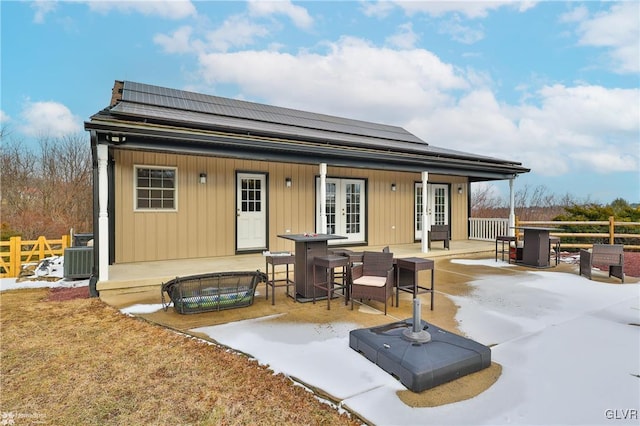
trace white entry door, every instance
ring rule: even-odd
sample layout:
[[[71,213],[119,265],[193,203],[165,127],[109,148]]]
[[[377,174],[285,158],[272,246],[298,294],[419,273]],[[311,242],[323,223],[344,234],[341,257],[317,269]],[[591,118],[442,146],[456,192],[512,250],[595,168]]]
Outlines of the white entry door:
[[[348,237],[347,240],[339,240],[329,241],[329,244],[333,243],[342,244],[346,242],[365,242],[365,184],[364,180],[358,179],[344,179],[326,178],[326,199],[327,233]],[[319,186],[320,182],[318,178],[317,183],[317,223],[320,223],[320,193]]]
[[[237,173],[237,213],[236,228],[237,250],[260,250],[266,248],[266,176],[261,174]]]
[[[429,219],[431,225],[449,225],[449,196],[448,185],[444,184],[427,184],[427,212]],[[422,183],[415,183],[415,211],[414,215],[415,219],[415,240],[422,240]]]

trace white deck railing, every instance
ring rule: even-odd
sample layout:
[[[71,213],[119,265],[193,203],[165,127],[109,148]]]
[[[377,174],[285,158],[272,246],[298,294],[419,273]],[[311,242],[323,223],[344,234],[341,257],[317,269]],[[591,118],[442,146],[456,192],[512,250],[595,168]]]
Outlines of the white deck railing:
[[[474,240],[494,241],[497,235],[509,235],[508,219],[492,218],[469,218],[469,239]]]

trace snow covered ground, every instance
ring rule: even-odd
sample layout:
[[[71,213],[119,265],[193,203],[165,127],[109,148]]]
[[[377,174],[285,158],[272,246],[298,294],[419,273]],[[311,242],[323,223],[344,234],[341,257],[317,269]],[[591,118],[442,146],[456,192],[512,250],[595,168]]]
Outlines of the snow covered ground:
[[[492,347],[492,360],[502,365],[502,375],[491,388],[472,399],[433,408],[412,408],[401,402],[394,392],[405,387],[348,346],[348,331],[358,327],[353,324],[333,324],[329,327],[306,324],[278,325],[261,319],[196,329],[224,344],[252,355],[278,372],[287,373],[342,399],[344,404],[376,425],[519,424],[605,424],[613,421],[617,424],[640,424],[640,287],[636,284],[614,285],[593,282],[575,274],[535,271],[521,275],[523,279],[515,283],[512,276],[495,275],[472,282],[473,291],[467,296],[452,297],[460,307],[457,316],[462,331],[474,340]],[[504,263],[496,263],[492,260],[460,260],[453,262],[480,264],[493,267],[504,267]]]
[[[376,425],[519,424],[535,425],[562,424],[640,424],[640,284],[605,284],[572,274],[549,271],[532,271],[522,274],[515,283],[512,276],[485,276],[470,283],[472,290],[467,296],[449,296],[460,306],[457,315],[461,330],[470,338],[492,347],[492,360],[502,365],[502,375],[492,387],[472,399],[432,408],[413,408],[406,405],[396,396],[396,391],[405,389],[398,381],[348,346],[348,332],[358,326],[349,323],[315,324],[285,324],[264,318],[195,329],[223,344],[249,354],[278,373],[285,373],[340,398],[342,403]],[[453,262],[505,268],[505,263],[488,260],[455,260]],[[161,305],[136,305],[123,311],[133,314],[158,310]],[[19,286],[3,279],[0,286],[2,290]],[[42,286],[59,285],[44,282]]]
[[[32,266],[35,274],[28,280],[17,282],[17,278],[4,278],[0,279],[0,291],[25,288],[47,288],[64,287],[71,288],[80,287],[89,285],[89,279],[83,280],[69,280],[63,279],[64,269],[64,256],[52,256],[36,264],[27,264],[22,267],[27,267]]]

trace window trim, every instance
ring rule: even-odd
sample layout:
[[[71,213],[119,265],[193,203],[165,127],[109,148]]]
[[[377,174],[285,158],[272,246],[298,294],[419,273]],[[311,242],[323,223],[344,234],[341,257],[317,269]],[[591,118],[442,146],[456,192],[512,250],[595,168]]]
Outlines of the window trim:
[[[153,212],[172,213],[178,211],[178,168],[174,166],[161,166],[151,165],[135,164],[133,170],[133,207],[134,212]],[[174,204],[173,208],[142,208],[138,207],[138,187],[137,183],[138,179],[138,169],[161,170],[172,170],[174,173]]]

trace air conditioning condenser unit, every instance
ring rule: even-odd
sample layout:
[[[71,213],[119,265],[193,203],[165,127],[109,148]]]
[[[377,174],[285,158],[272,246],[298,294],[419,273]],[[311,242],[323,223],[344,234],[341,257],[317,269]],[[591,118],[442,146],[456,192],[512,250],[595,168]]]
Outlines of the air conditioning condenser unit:
[[[65,279],[83,279],[90,278],[93,268],[94,255],[93,254],[93,247],[81,246],[77,247],[72,247],[64,249],[64,261],[63,274]]]

